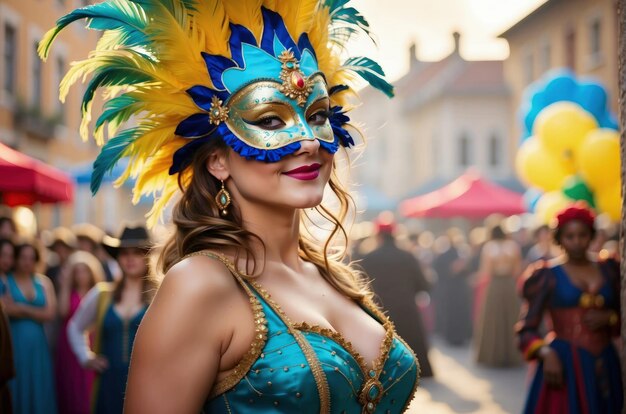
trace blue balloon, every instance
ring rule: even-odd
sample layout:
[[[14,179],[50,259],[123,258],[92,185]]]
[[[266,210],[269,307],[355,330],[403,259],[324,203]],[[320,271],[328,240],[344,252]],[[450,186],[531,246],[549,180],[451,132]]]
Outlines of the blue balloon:
[[[524,194],[523,197],[523,202],[525,207],[529,212],[534,213],[536,209],[536,206],[539,200],[544,193],[540,190],[531,186]]]
[[[541,111],[546,107],[556,102],[563,101],[569,101],[579,105],[595,117],[600,127],[618,130],[617,120],[607,107],[608,97],[606,90],[599,82],[588,79],[578,80],[573,72],[568,69],[556,69],[550,71],[539,80],[528,86],[523,95],[519,113],[524,127],[520,144],[531,136],[535,120]]]

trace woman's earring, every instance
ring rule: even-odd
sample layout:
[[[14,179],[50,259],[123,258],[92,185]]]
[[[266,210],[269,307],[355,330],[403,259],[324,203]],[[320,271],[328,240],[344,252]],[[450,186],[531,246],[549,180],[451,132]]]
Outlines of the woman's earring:
[[[215,197],[216,202],[221,211],[221,216],[226,216],[228,213],[227,208],[231,202],[231,198],[229,192],[225,188],[223,179],[219,181],[221,181],[221,188]]]

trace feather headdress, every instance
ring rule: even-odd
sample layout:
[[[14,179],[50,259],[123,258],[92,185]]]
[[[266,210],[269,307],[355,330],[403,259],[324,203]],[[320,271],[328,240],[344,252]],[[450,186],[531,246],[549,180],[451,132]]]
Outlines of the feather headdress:
[[[273,162],[300,147],[298,141],[282,147],[261,148],[248,145],[234,136],[225,123],[229,98],[241,88],[260,78],[294,83],[294,97],[306,89],[306,77],[319,73],[325,77],[331,100],[330,122],[336,141],[320,143],[330,152],[336,151],[339,145],[350,146],[354,142],[344,126],[350,121],[345,114],[346,96],[357,76],[392,97],[393,87],[384,80],[384,73],[377,63],[365,57],[351,57],[340,63],[340,57],[346,43],[353,34],[363,32],[369,35],[369,25],[362,15],[344,0],[109,0],[75,10],[59,19],[55,27],[46,33],[39,46],[39,54],[45,60],[56,37],[68,24],[86,18],[88,28],[104,32],[95,49],[86,60],[75,62],[60,84],[60,99],[64,100],[71,85],[90,76],[82,101],[83,120],[80,131],[84,140],[88,139],[92,100],[99,88],[109,98],[94,125],[94,138],[103,147],[94,164],[90,190],[95,193],[99,188],[103,178],[121,158],[129,157],[128,169],[115,183],[120,184],[131,176],[136,178],[133,198],[136,203],[144,193],[155,196],[156,201],[149,215],[149,225],[155,224],[165,205],[178,189],[178,174],[189,174],[187,167],[194,150],[207,140],[221,138],[243,157]],[[119,128],[133,116],[138,122],[125,130]],[[111,138],[104,142],[105,125]]]

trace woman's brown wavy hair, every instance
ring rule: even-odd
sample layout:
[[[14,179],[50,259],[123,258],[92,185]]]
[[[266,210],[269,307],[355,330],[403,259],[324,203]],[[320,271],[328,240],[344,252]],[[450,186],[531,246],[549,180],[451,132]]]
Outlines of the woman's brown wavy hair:
[[[174,206],[172,216],[176,232],[167,240],[159,257],[158,265],[164,274],[186,255],[202,250],[235,252],[235,264],[239,257],[245,257],[249,266],[245,273],[254,274],[257,267],[257,260],[254,256],[252,248],[253,241],[262,242],[258,236],[244,229],[239,211],[234,203],[230,205],[226,216],[221,216],[215,198],[222,185],[206,168],[206,161],[211,154],[217,151],[228,151],[227,145],[221,140],[213,140],[196,151],[192,162],[185,172],[179,175],[179,185],[182,191],[181,199]],[[353,299],[361,299],[370,295],[364,279],[359,271],[342,261],[346,255],[348,238],[343,223],[354,211],[354,200],[341,185],[334,162],[329,182],[329,186],[337,200],[338,207],[336,212],[323,204],[315,208],[320,215],[330,222],[332,226],[328,237],[321,243],[313,237],[310,230],[313,222],[306,212],[301,211],[301,229],[299,241],[299,254],[301,258],[316,265],[323,277],[340,292]]]

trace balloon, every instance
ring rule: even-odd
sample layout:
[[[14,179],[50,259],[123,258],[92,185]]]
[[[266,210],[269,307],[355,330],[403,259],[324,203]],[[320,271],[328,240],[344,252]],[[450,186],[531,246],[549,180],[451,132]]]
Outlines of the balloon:
[[[619,182],[611,186],[605,188],[596,194],[595,199],[598,209],[603,213],[607,214],[613,221],[618,222],[621,220],[621,209],[622,205],[621,190],[621,183]]]
[[[581,145],[580,150],[580,154],[577,161],[578,168],[581,175],[587,184],[596,191],[602,191],[604,188],[613,186],[620,181],[620,152],[619,135],[617,131],[606,129],[598,129],[589,133]]]
[[[581,177],[577,176],[570,176],[565,182],[563,188],[563,194],[569,198],[573,200],[582,200],[591,206],[595,208],[593,194]]]
[[[575,173],[574,164],[565,162],[547,151],[536,138],[532,138],[525,141],[519,149],[516,158],[516,168],[518,176],[529,186],[533,186],[545,191],[552,191],[561,189],[566,178]]]
[[[535,135],[538,136],[545,148],[557,156],[562,157],[567,160],[575,160],[577,152],[588,132],[597,129],[598,125],[594,117],[583,109],[578,105],[570,102],[557,102],[547,107],[541,111],[535,121],[534,128]]]
[[[603,128],[618,129],[617,120],[608,107],[607,103],[609,99],[606,89],[600,83],[587,78],[579,80],[571,70],[558,68],[548,72],[540,79],[528,86],[523,93],[520,108],[520,114],[523,125],[522,142],[531,136],[536,119],[543,109],[556,102],[567,101],[577,104],[596,118],[598,124]]]
[[[532,213],[536,212],[536,205],[539,200],[544,193],[539,189],[530,187],[524,194],[523,197],[523,202],[526,210]]]
[[[537,203],[536,208],[536,213],[535,213],[540,221],[545,224],[549,224],[556,217],[557,213],[573,203],[573,201],[564,196],[560,191],[553,191],[544,194]]]

